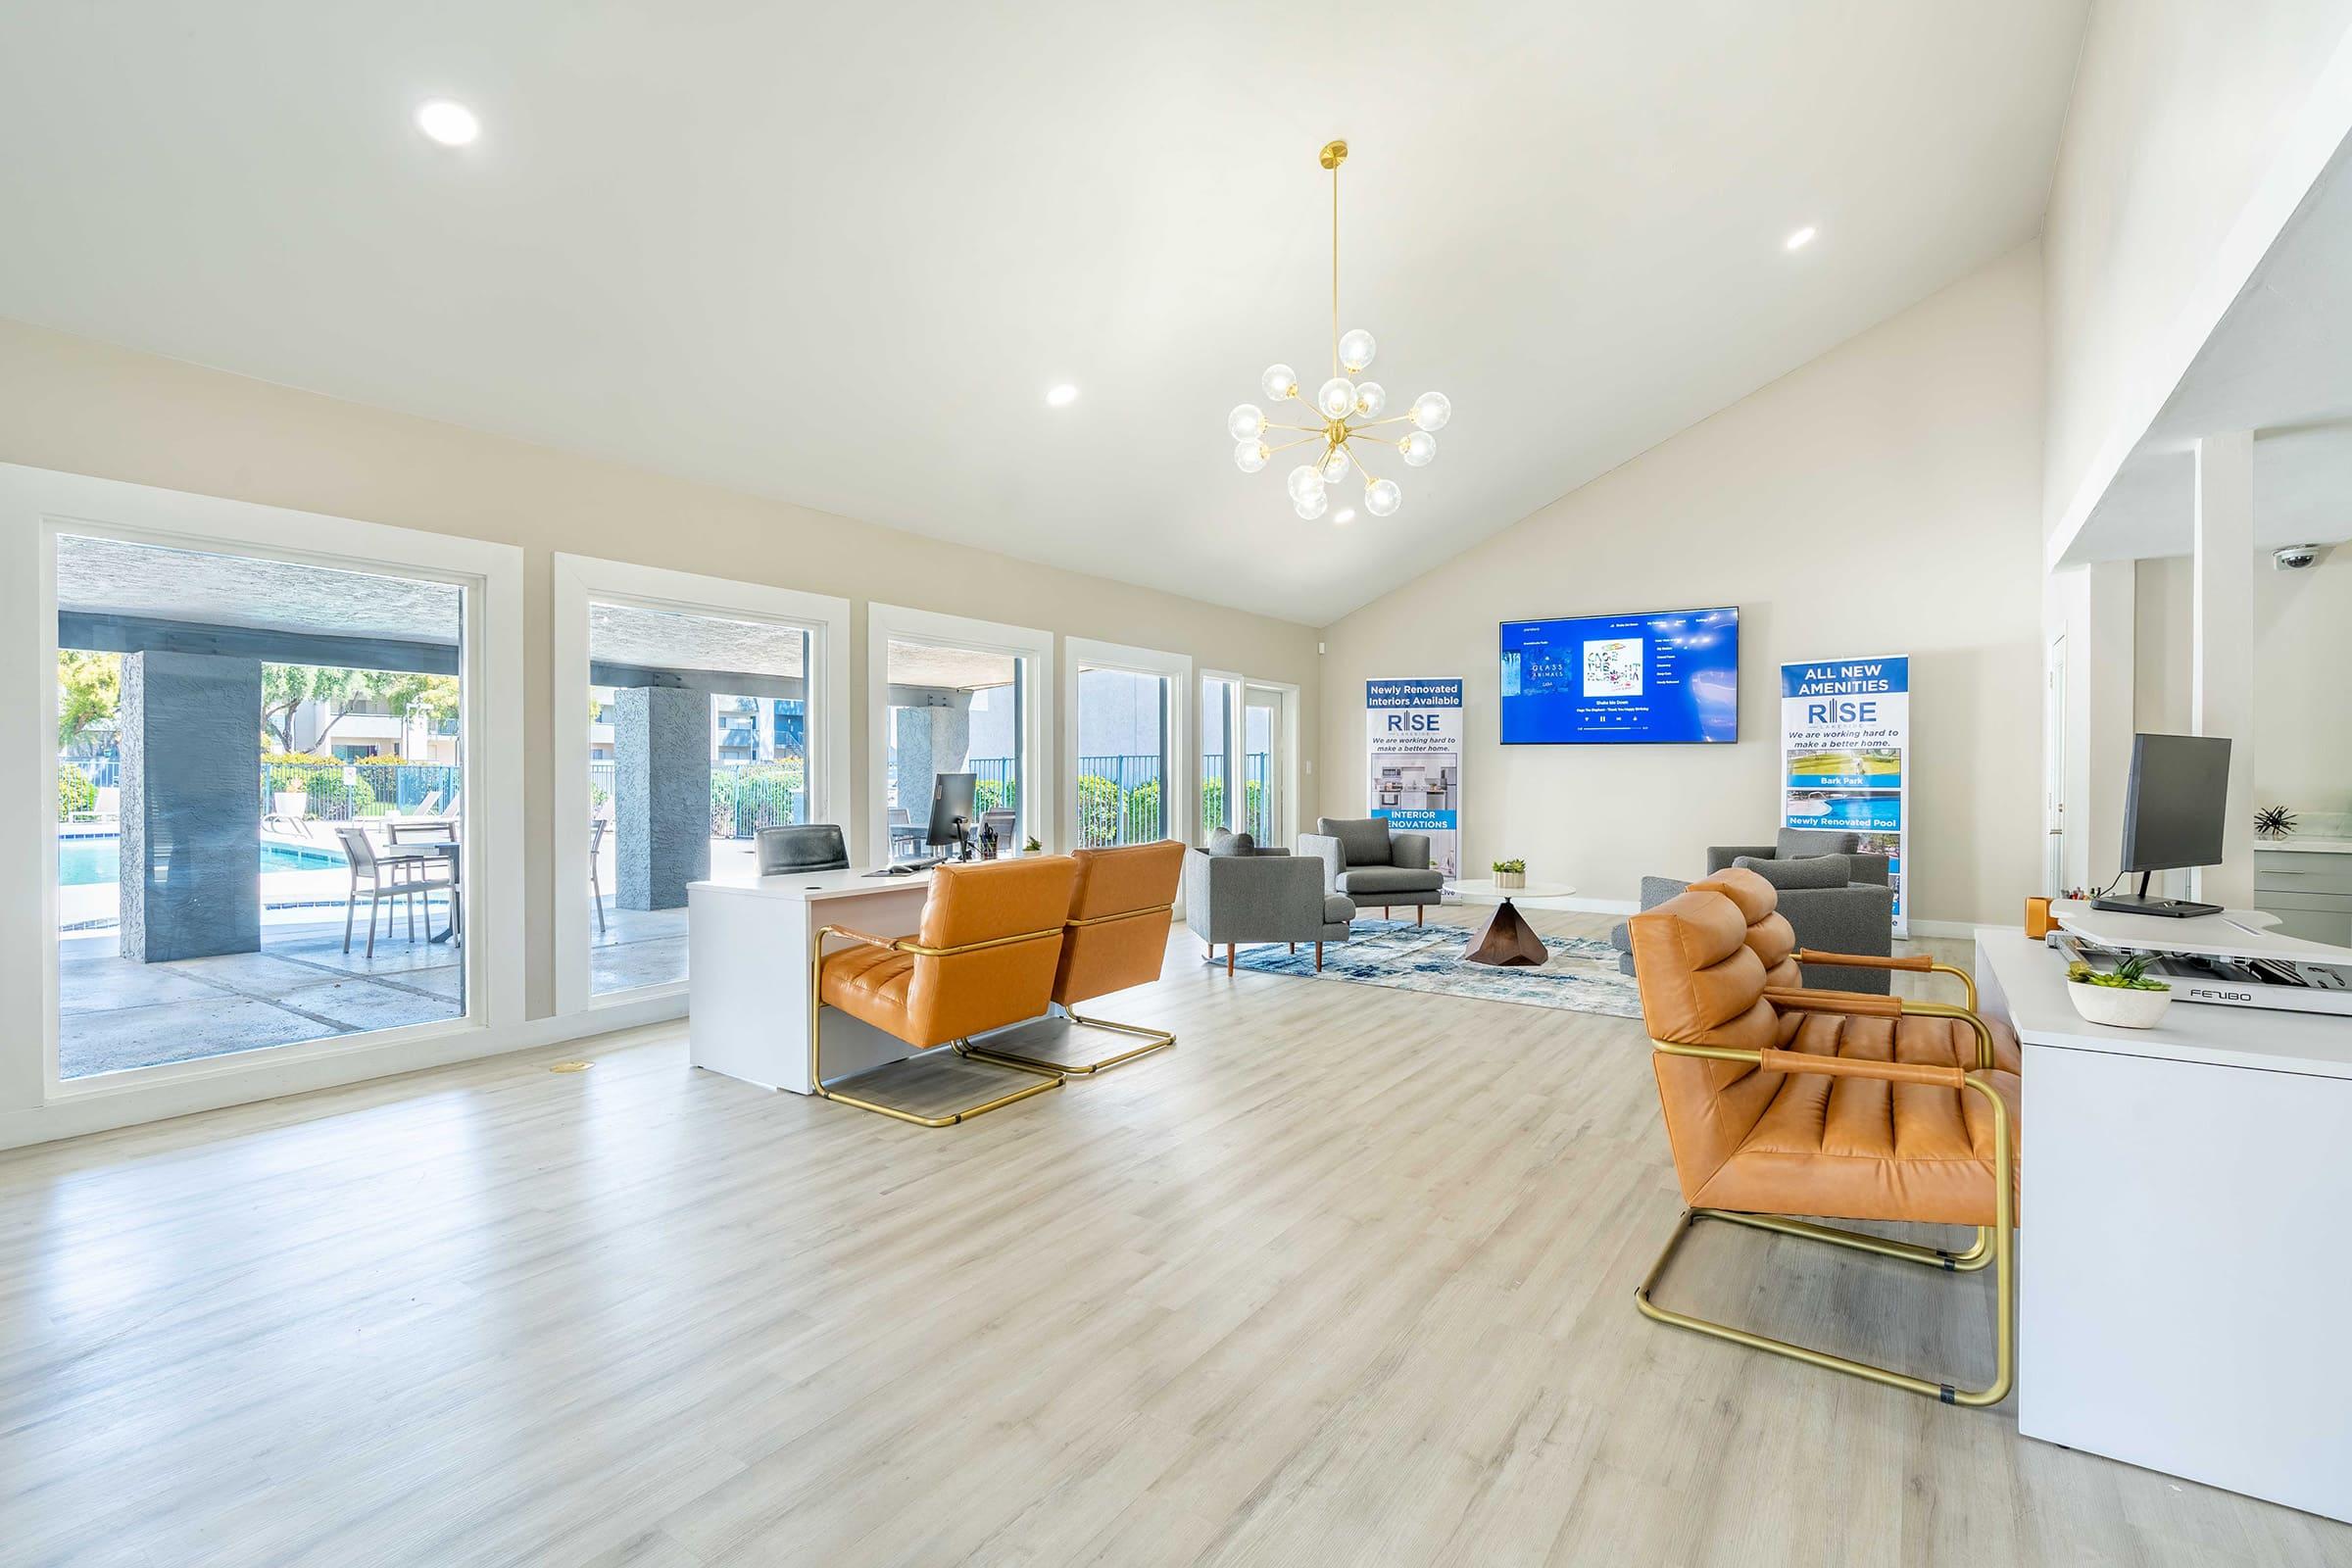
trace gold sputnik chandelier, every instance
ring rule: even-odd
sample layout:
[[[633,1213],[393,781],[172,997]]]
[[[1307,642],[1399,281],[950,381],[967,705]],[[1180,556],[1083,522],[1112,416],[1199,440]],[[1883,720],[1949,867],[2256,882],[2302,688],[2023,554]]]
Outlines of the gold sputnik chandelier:
[[[1383,417],[1389,396],[1377,381],[1351,379],[1370,368],[1377,348],[1372,334],[1360,328],[1342,333],[1339,327],[1339,172],[1349,151],[1344,139],[1323,146],[1318,162],[1332,173],[1332,373],[1309,400],[1303,397],[1298,375],[1287,363],[1270,366],[1260,378],[1263,392],[1278,403],[1295,399],[1314,411],[1316,423],[1287,423],[1271,419],[1256,404],[1238,405],[1228,416],[1228,435],[1237,442],[1233,459],[1245,474],[1262,470],[1275,454],[1300,447],[1311,447],[1313,460],[1292,469],[1287,484],[1298,516],[1310,521],[1324,515],[1330,504],[1329,488],[1356,474],[1363,481],[1363,508],[1375,516],[1389,516],[1400,507],[1403,494],[1395,480],[1373,476],[1358,455],[1376,446],[1394,446],[1408,466],[1422,467],[1434,460],[1438,446],[1435,434],[1450,417],[1450,401],[1438,391],[1420,394],[1405,414]],[[1269,446],[1266,434],[1272,430],[1302,432],[1294,439]],[[1409,431],[1371,433],[1405,422],[1413,426]]]

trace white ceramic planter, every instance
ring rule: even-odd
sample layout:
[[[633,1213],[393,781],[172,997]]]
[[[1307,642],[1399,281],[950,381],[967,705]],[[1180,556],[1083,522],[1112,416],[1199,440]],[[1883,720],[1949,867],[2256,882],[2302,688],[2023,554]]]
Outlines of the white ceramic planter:
[[[2066,990],[2078,1013],[2089,1022],[2115,1027],[2141,1029],[2154,1027],[2160,1020],[2172,1000],[2170,992],[2100,986],[2069,981]]]
[[[1495,886],[1498,891],[1521,890],[1526,886],[1526,875],[1525,871],[1513,872],[1496,871],[1494,876]]]

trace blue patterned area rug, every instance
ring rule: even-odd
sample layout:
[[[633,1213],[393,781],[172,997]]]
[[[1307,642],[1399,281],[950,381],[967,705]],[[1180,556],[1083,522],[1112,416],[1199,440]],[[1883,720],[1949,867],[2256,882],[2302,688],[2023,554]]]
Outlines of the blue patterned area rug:
[[[1316,975],[1311,948],[1304,945],[1293,956],[1282,943],[1242,948],[1237,967],[1260,972],[1355,983],[1632,1018],[1642,1016],[1636,980],[1617,971],[1617,955],[1604,940],[1544,936],[1550,956],[1540,966],[1492,966],[1465,961],[1463,954],[1479,933],[1454,927],[1358,919],[1349,942],[1326,947],[1324,970]]]

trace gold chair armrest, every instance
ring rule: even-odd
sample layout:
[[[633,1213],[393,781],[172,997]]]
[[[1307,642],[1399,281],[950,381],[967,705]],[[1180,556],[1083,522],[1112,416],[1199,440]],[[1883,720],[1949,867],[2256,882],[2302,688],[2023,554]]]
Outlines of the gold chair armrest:
[[[821,939],[830,936],[860,945],[886,949],[895,949],[899,947],[899,940],[882,937],[838,924],[827,924],[819,928],[817,934],[821,953]]]

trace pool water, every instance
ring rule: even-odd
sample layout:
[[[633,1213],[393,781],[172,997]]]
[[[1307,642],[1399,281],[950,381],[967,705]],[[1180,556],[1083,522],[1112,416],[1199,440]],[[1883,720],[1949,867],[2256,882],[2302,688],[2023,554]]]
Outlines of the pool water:
[[[116,883],[119,878],[119,838],[114,835],[83,835],[61,839],[59,847],[59,885],[75,886]],[[259,872],[313,871],[342,868],[346,862],[340,854],[270,844],[259,844]]]

